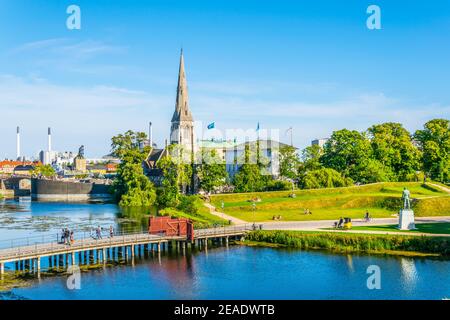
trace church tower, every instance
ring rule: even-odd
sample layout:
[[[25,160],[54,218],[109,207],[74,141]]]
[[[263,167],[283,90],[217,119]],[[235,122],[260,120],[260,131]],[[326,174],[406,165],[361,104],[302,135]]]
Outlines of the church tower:
[[[194,153],[196,149],[195,145],[194,128],[194,120],[189,107],[188,91],[184,63],[183,51],[181,51],[179,70],[177,92],[175,110],[171,122],[170,142],[173,143],[178,144],[183,147],[184,154],[191,154],[193,149]]]

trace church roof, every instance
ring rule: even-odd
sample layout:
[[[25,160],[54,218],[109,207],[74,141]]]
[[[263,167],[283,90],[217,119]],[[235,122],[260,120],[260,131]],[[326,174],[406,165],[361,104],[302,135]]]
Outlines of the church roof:
[[[184,64],[184,60],[183,51],[181,51],[179,71],[178,80],[177,93],[175,110],[172,118],[172,122],[189,121],[193,121],[193,117],[189,108],[189,104],[187,83],[185,69]]]

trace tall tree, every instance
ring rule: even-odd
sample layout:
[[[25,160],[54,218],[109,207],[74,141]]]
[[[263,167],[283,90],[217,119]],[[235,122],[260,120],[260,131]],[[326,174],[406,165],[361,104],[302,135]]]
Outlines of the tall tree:
[[[246,145],[244,151],[243,159],[240,160],[241,165],[238,172],[234,177],[233,182],[235,188],[235,192],[246,192],[263,191],[265,188],[268,176],[263,174],[265,161],[261,163],[257,161],[262,157],[257,157],[256,153],[251,151],[249,145]]]
[[[384,124],[374,125],[368,129],[374,158],[380,162],[379,169],[383,168],[386,174],[385,179],[390,180],[404,181],[415,174],[415,172],[419,170],[420,151],[413,145],[410,133],[399,123],[382,123]]]
[[[345,177],[350,177],[355,181],[359,181],[358,167],[371,157],[371,149],[370,142],[365,134],[354,130],[342,129],[333,133],[329,140],[325,143],[322,156],[320,160],[323,165],[328,168],[331,168],[339,172]]]
[[[419,143],[423,154],[423,168],[427,176],[438,181],[447,182],[450,178],[450,121],[446,119],[434,119],[424,124],[424,130],[417,130],[414,136]]]
[[[223,159],[220,158],[215,149],[211,150],[201,150],[201,163],[198,169],[198,175],[200,182],[200,187],[204,190],[208,192],[212,191],[216,188],[222,186],[227,182],[228,174],[226,169],[226,165]]]
[[[142,132],[134,132],[130,130],[122,134],[113,137],[111,145],[112,153],[116,157],[120,158],[121,162],[118,167],[116,178],[113,184],[113,188],[114,194],[120,206],[129,207],[146,207],[151,206],[155,203],[156,195],[155,188],[149,179],[144,174],[142,164],[144,160],[150,151],[150,147],[143,147],[146,138],[146,134]]]
[[[192,166],[189,159],[183,155],[183,151],[181,146],[175,144],[168,146],[168,154],[158,161],[157,166],[162,172],[162,187],[157,190],[158,197],[157,202],[160,207],[176,207],[179,203],[182,194],[186,193],[186,191],[191,184],[192,170]]]
[[[287,145],[283,145],[280,149],[279,154],[280,176],[285,178],[294,179],[297,177],[297,173],[299,164],[299,160],[298,155],[295,148]]]
[[[320,162],[320,159],[323,153],[323,149],[318,145],[313,145],[306,147],[302,152],[302,164],[305,171],[319,170],[322,166]]]

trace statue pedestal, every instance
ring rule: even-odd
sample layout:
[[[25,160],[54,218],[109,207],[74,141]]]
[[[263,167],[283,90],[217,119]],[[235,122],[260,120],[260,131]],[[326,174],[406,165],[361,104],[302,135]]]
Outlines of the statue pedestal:
[[[398,228],[401,230],[414,230],[415,228],[414,218],[414,214],[413,210],[407,209],[401,209],[399,213],[399,224]]]

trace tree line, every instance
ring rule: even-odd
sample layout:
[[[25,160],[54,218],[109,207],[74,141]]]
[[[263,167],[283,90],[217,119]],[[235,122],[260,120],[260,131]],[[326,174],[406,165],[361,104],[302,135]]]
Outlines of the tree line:
[[[374,125],[362,132],[345,129],[334,131],[323,147],[313,145],[306,148],[302,151],[300,157],[295,157],[293,150],[282,150],[281,176],[296,180],[301,188],[312,188],[345,186],[357,183],[363,184],[368,183],[394,181],[421,181],[429,179],[445,183],[449,182],[450,166],[449,156],[450,152],[450,141],[449,120],[443,119],[435,119],[425,123],[424,127],[412,134],[399,123],[390,122]]]
[[[411,134],[401,124],[391,122],[374,125],[362,132],[345,129],[334,131],[323,147],[313,145],[305,148],[299,153],[294,147],[285,145],[279,149],[279,177],[275,178],[266,171],[271,160],[260,154],[258,142],[254,151],[247,144],[239,162],[239,170],[232,178],[228,176],[225,161],[213,150],[199,150],[199,156],[204,160],[195,165],[181,161],[172,152],[176,145],[170,146],[167,155],[158,161],[157,166],[162,175],[161,187],[157,187],[145,176],[142,164],[151,150],[149,146],[143,147],[146,137],[146,133],[129,131],[112,138],[112,154],[121,159],[113,186],[113,190],[120,205],[127,206],[149,206],[170,207],[190,210],[194,202],[186,196],[187,190],[194,190],[194,185],[207,192],[226,189],[236,192],[249,192],[275,190],[288,190],[296,186],[300,188],[317,188],[349,186],[358,183],[362,184],[389,181],[419,181],[425,178],[445,183],[449,181],[450,167],[449,155],[450,151],[450,140],[449,119],[434,119],[426,123],[422,129]]]

